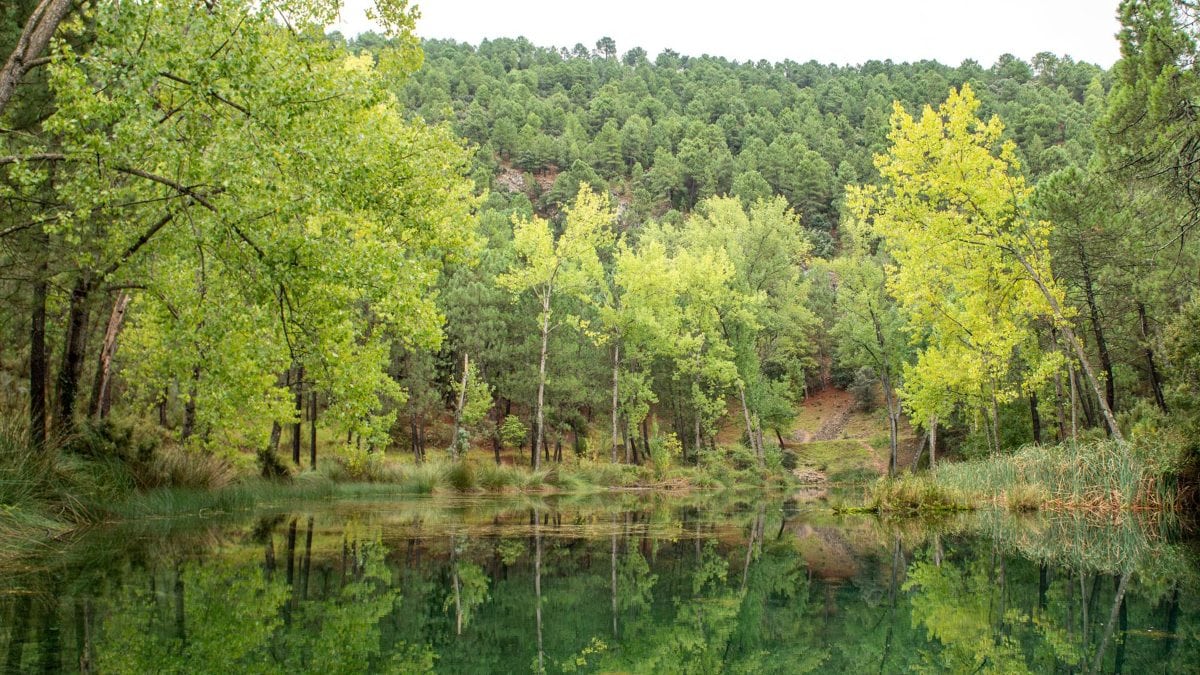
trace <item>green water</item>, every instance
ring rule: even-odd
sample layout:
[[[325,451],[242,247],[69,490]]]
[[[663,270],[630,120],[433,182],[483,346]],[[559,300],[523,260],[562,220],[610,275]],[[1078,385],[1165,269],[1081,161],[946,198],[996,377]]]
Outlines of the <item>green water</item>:
[[[0,661],[9,672],[191,673],[401,672],[490,673],[559,672],[703,673],[1084,672],[1177,673],[1200,671],[1200,580],[1195,547],[1160,517],[1099,520],[1067,516],[1024,518],[989,512],[930,522],[835,516],[818,500],[767,494],[744,497],[699,495],[677,501],[624,494],[618,497],[424,499],[268,507],[257,513],[153,520],[94,530],[0,577]]]

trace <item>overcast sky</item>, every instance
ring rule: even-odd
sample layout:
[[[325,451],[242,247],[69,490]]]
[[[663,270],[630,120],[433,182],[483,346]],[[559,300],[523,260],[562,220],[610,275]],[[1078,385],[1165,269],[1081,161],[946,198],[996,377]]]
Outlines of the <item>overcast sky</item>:
[[[856,64],[872,59],[900,62],[933,59],[953,66],[969,58],[988,66],[1006,51],[1026,60],[1043,50],[1110,67],[1118,57],[1116,0],[801,0],[790,1],[748,0],[725,1],[697,0],[421,0],[418,35],[428,38],[450,38],[475,44],[486,38],[525,36],[539,46],[572,46],[578,42],[592,48],[599,37],[614,37],[620,54],[637,45],[646,49],[652,58],[665,47],[692,56],[707,54],[739,60],[816,60],[823,63]],[[362,11],[373,0],[346,0],[341,23],[332,27],[350,36],[371,28]]]

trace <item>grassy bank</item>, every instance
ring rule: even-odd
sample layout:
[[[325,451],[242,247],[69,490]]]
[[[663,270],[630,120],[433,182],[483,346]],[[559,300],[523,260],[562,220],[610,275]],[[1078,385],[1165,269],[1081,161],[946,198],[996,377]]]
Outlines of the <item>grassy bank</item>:
[[[757,489],[790,485],[790,477],[776,456],[763,467],[743,448],[723,448],[702,454],[697,464],[675,465],[666,457],[639,467],[577,458],[536,471],[524,467],[495,464],[490,457],[472,456],[463,461],[435,460],[417,464],[381,453],[356,455],[352,453],[325,460],[320,471],[298,471],[277,480],[260,479],[252,468],[237,468],[234,463],[203,452],[190,451],[131,430],[110,425],[82,429],[76,437],[43,452],[32,452],[20,427],[0,425],[0,561],[47,545],[82,527],[100,522],[182,515],[216,515],[293,502],[429,494],[592,494],[615,490],[644,490],[658,493],[745,488]]]
[[[1173,510],[1181,505],[1180,477],[1187,464],[1185,453],[1155,437],[1143,437],[1124,445],[1105,439],[1048,446],[1027,446],[1014,452],[965,462],[945,463],[928,473],[880,480],[868,489],[861,510],[877,512],[948,511],[998,506],[1013,511],[1060,510],[1112,513],[1143,510]]]

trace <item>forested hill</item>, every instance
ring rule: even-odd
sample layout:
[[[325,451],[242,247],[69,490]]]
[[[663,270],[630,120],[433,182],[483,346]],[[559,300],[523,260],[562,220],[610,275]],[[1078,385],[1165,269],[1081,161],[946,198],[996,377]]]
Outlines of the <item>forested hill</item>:
[[[570,50],[536,46],[522,38],[484,41],[479,47],[447,40],[424,41],[425,62],[403,90],[404,105],[428,121],[450,120],[458,133],[478,146],[476,178],[485,184],[506,170],[543,174],[540,190],[527,179],[505,183],[527,186],[536,206],[549,207],[572,199],[581,180],[610,189],[629,204],[628,221],[659,217],[671,209],[688,212],[703,198],[723,193],[742,197],[745,204],[772,194],[784,195],[809,228],[826,231],[836,224],[844,185],[875,180],[874,156],[886,150],[888,126],[894,100],[913,111],[942,102],[950,89],[969,82],[981,100],[983,118],[998,114],[1018,147],[1025,172],[1034,178],[1073,164],[1084,165],[1093,151],[1092,124],[1102,108],[1109,75],[1097,66],[1042,52],[1029,62],[1007,55],[988,68],[969,60],[955,67],[927,61],[912,64],[872,61],[855,67],[802,63],[738,62],[712,56],[688,57],[667,50],[652,59],[636,46],[618,57],[616,45],[602,39],[591,52],[581,44]],[[352,50],[377,48],[382,41],[368,32],[350,43]]]

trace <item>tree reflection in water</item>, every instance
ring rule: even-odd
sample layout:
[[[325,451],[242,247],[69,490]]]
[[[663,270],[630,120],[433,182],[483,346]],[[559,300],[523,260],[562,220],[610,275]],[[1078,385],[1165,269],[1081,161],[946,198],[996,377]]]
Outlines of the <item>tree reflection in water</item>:
[[[8,672],[466,672],[1181,672],[1200,662],[1196,564],[1186,543],[1173,542],[1160,523],[1091,523],[1082,518],[1015,519],[1003,514],[978,515],[948,523],[883,523],[867,517],[840,520],[763,501],[752,507],[630,509],[628,503],[495,505],[476,512],[427,502],[398,509],[354,508],[265,516],[250,522],[176,524],[165,532],[131,529],[94,533],[55,557],[61,564],[6,575],[0,605],[0,656]]]

